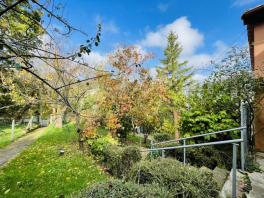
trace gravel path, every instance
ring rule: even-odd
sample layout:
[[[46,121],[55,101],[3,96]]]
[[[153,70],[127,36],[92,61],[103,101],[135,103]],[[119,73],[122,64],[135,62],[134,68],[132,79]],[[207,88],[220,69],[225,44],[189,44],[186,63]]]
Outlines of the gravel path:
[[[4,148],[0,149],[0,167],[5,165],[8,162],[14,158],[20,153],[28,146],[32,144],[36,139],[40,137],[45,129],[46,128],[41,128],[32,132],[27,135],[20,138],[18,140]]]

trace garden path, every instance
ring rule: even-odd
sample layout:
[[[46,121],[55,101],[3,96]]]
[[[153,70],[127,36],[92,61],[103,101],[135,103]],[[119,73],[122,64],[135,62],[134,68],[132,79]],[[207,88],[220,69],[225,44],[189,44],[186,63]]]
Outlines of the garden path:
[[[20,153],[28,146],[30,145],[38,138],[42,135],[45,128],[39,128],[41,129],[36,129],[36,130],[23,137],[19,138],[18,140],[13,143],[2,149],[0,149],[0,167],[5,165],[8,162],[14,158]]]

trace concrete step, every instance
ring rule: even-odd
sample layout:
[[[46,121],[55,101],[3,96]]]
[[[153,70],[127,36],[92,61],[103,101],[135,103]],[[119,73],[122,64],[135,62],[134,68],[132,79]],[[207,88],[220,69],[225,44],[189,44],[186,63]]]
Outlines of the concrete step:
[[[262,152],[256,152],[256,158],[260,158],[264,159],[264,153]]]
[[[232,197],[232,171],[234,170],[231,170],[227,179],[225,182],[223,187],[221,191],[220,192],[219,197],[222,198],[228,198]],[[245,174],[241,171],[237,170],[236,188],[236,190],[237,198],[241,198],[245,196],[242,194],[246,194],[243,191],[244,184],[244,180]]]
[[[263,198],[264,196],[264,174],[262,173],[257,172],[253,172],[248,174],[251,182],[252,189],[247,195],[248,198]]]
[[[216,181],[219,188],[220,189],[222,189],[223,185],[224,185],[227,178],[229,174],[229,171],[225,169],[222,169],[218,167],[215,167],[214,171],[213,169],[213,177],[215,181]]]

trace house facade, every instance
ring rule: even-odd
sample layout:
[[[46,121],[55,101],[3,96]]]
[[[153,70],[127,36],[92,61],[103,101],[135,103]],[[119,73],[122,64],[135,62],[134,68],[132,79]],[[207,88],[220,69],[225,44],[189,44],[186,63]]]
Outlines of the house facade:
[[[252,69],[256,77],[264,78],[264,5],[261,5],[247,11],[242,15],[242,19],[244,23],[247,27],[248,35],[248,40],[250,52],[251,61]],[[256,150],[259,151],[264,152],[264,92],[259,90],[256,94],[256,101],[258,101],[258,107],[256,110],[254,120],[254,133]]]

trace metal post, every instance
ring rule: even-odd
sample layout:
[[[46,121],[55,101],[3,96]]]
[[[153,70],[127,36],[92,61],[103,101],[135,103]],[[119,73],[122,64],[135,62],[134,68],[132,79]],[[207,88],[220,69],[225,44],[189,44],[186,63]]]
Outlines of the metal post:
[[[14,132],[15,124],[15,120],[12,120],[11,134],[11,141],[14,141]]]
[[[186,163],[186,149],[184,146],[183,151],[183,160],[185,166]],[[183,140],[183,145],[185,146],[186,144],[186,140]]]
[[[153,151],[151,151],[150,155],[150,159],[154,158],[153,157]],[[153,140],[151,140],[151,149],[153,149]]]
[[[165,150],[162,150],[162,158],[165,158]]]
[[[233,170],[232,175],[232,198],[236,198],[236,177],[237,161],[237,148],[238,144],[233,143],[233,153],[232,168],[232,172]]]
[[[244,172],[245,166],[245,162],[246,146],[247,139],[246,135],[247,131],[246,129],[241,129],[241,138],[243,141],[241,143],[241,168]],[[241,127],[247,127],[246,120],[246,104],[243,102],[241,102],[240,110],[241,116]]]

